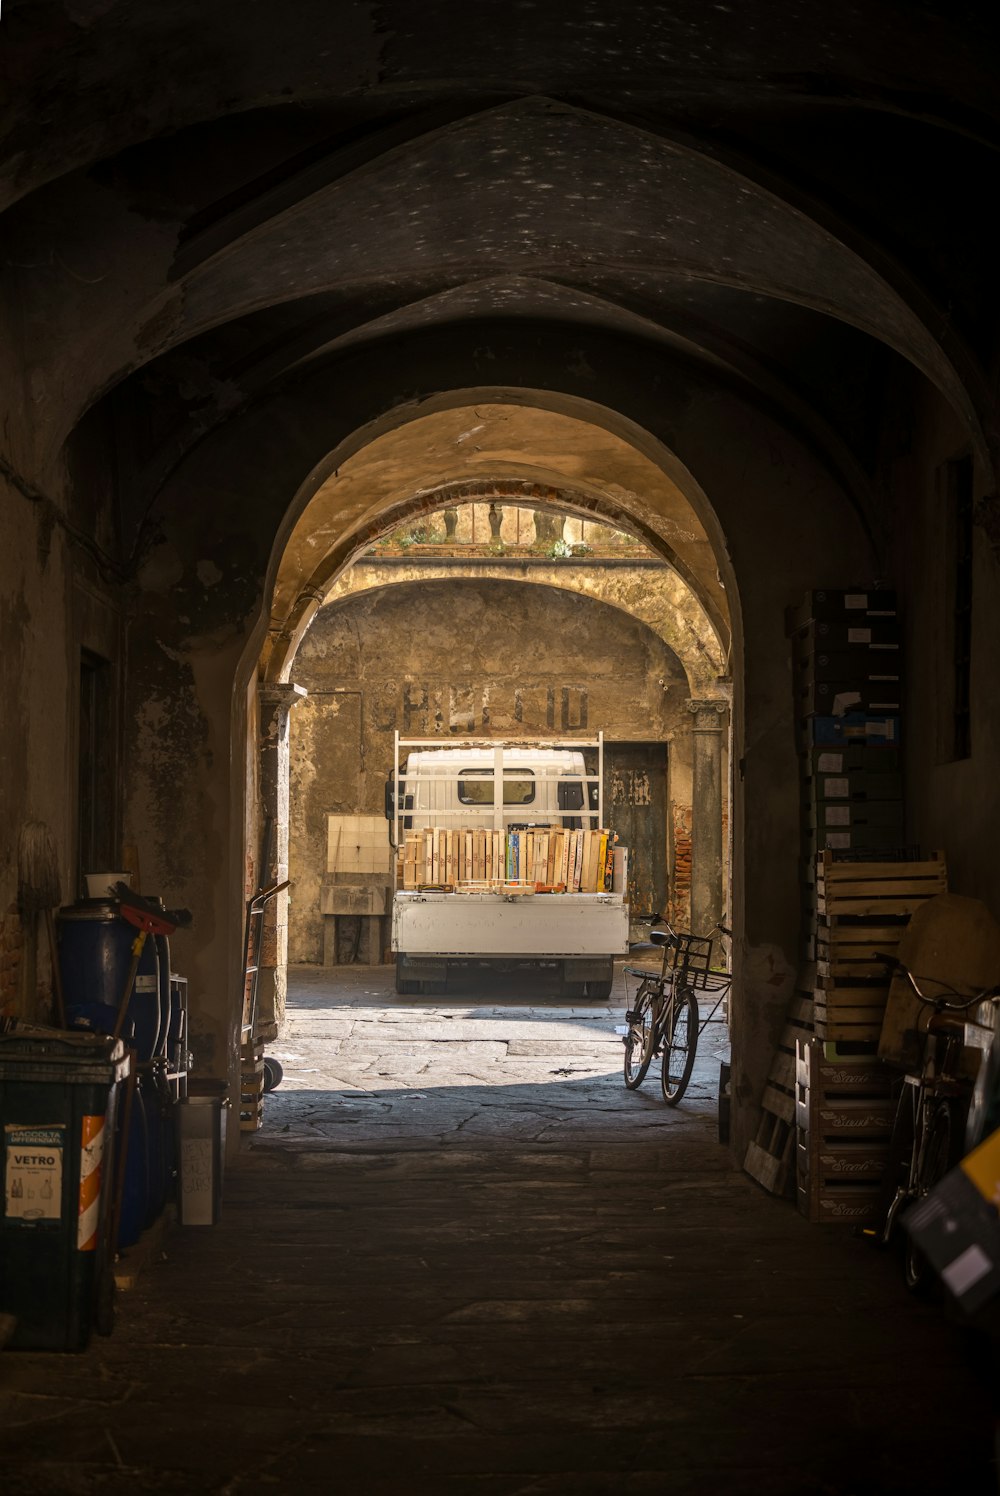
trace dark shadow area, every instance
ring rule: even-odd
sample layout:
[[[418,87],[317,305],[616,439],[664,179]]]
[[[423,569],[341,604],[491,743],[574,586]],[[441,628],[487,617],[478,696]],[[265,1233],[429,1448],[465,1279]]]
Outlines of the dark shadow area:
[[[936,1307],[916,1304],[904,1293],[896,1262],[839,1231],[811,1226],[735,1170],[704,1127],[677,1146],[680,1113],[660,1136],[622,1144],[574,1141],[552,1148],[466,1137],[447,1147],[268,1147],[264,1135],[228,1174],[220,1221],[215,1228],[174,1230],[120,1309],[116,1332],[78,1357],[23,1353],[2,1356],[0,1458],[5,1496],[204,1496],[354,1490],[372,1496],[869,1496],[961,1491],[966,1496],[994,1494],[991,1399],[967,1344]],[[305,1093],[306,1105],[329,1106],[330,1097]]]

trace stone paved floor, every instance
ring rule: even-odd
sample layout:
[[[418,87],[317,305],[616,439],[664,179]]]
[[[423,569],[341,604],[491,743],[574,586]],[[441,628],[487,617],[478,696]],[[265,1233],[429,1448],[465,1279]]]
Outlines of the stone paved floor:
[[[388,969],[294,972],[282,1087],[268,1098],[266,1124],[229,1174],[219,1226],[170,1232],[163,1255],[122,1300],[116,1332],[76,1357],[11,1352],[0,1356],[0,1492],[69,1495],[349,1491],[360,1496],[643,1496],[723,1492],[741,1496],[866,1496],[870,1492],[997,1492],[992,1463],[992,1396],[983,1355],[936,1308],[907,1298],[895,1262],[843,1233],[810,1226],[747,1180],[716,1140],[716,1088],[725,1030],[710,1029],[693,1087],[677,1111],[662,1107],[654,1074],[637,1095],[621,1085],[621,994],[613,1007],[566,1008],[523,991],[433,1000],[395,998]]]
[[[654,1067],[639,1093],[627,1093],[622,1079],[625,978],[619,972],[611,1003],[578,1007],[530,986],[515,996],[503,980],[450,994],[447,999],[396,996],[390,968],[337,968],[335,996],[331,1002],[331,973],[318,968],[297,967],[291,974],[292,997],[284,1038],[268,1050],[285,1067],[282,1085],[268,1100],[265,1126],[255,1142],[353,1146],[383,1142],[405,1148],[458,1141],[467,1146],[515,1142],[546,1147],[705,1135],[716,1129],[720,1060],[728,1056],[727,1029],[720,1019],[705,1025],[692,1079],[682,1107],[668,1110],[660,1100],[658,1072]]]

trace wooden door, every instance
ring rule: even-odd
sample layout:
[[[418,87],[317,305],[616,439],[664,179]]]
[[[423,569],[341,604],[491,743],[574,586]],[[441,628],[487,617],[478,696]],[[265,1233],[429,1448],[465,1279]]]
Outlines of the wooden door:
[[[620,844],[629,848],[628,901],[632,918],[655,911],[665,913],[668,904],[667,851],[667,746],[663,743],[609,743],[605,742],[605,819],[610,829],[618,833]]]

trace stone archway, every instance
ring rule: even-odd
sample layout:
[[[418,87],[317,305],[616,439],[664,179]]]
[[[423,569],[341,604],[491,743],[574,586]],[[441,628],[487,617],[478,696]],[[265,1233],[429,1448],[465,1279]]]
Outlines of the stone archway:
[[[723,709],[712,716],[717,742],[714,750],[693,755],[692,805],[699,806],[682,824],[690,839],[692,922],[710,929],[722,913],[723,729],[728,726],[729,692],[725,664],[732,639],[727,600],[711,541],[691,501],[665,469],[615,430],[608,411],[568,413],[558,408],[484,400],[470,405],[447,402],[428,415],[423,408],[340,461],[302,504],[278,565],[267,643],[260,669],[268,688],[290,684],[296,650],[316,613],[364,549],[387,531],[446,506],[462,492],[519,494],[537,504],[612,522],[638,534],[671,568],[673,595],[657,603],[640,587],[633,588],[627,609],[663,635],[684,661],[691,700],[716,700]],[[261,973],[266,1011],[282,1012],[287,946],[287,895],[281,895],[268,910],[268,963]],[[260,785],[263,803],[276,825],[274,882],[287,876],[287,789],[273,775],[285,773],[285,750],[263,756]],[[297,698],[286,690],[267,697],[269,715],[265,744],[287,742],[289,713]],[[692,602],[701,626],[686,629],[677,601],[682,596]],[[589,445],[596,453],[586,480],[581,482],[581,453]],[[427,476],[440,474],[444,480],[428,484]],[[449,468],[468,476],[449,479]]]

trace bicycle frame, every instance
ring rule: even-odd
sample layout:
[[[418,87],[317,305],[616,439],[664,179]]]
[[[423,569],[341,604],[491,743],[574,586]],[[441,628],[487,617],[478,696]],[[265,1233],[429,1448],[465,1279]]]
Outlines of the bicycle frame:
[[[685,1093],[697,1051],[698,1038],[712,1019],[731,987],[731,975],[710,969],[714,936],[702,937],[677,933],[667,924],[665,931],[651,931],[651,945],[661,948],[660,970],[626,966],[625,975],[639,977],[641,981],[626,1011],[628,1026],[625,1036],[625,1084],[632,1090],[641,1085],[654,1055],[662,1055],[661,1087],[666,1105],[675,1106]],[[702,1020],[697,995],[699,989],[714,993],[715,1002],[710,1013]],[[636,1053],[640,1033],[642,1042],[641,1052]]]
[[[929,1027],[926,1033],[921,1068],[904,1076],[892,1136],[897,1140],[901,1135],[912,1139],[906,1165],[906,1177],[897,1182],[895,1193],[889,1203],[878,1238],[882,1246],[889,1242],[901,1209],[922,1195],[933,1117],[940,1101],[968,1098],[972,1084],[948,1072],[961,1049],[958,1030]]]
[[[996,995],[996,987],[966,999],[951,991],[942,991],[933,997],[922,991],[917,978],[903,964],[886,957],[887,964],[904,973],[919,1001],[931,1010],[924,1036],[919,1070],[905,1073],[890,1141],[890,1175],[886,1182],[886,1193],[892,1186],[892,1162],[897,1170],[895,1188],[884,1207],[881,1225],[866,1232],[882,1245],[888,1245],[901,1210],[927,1193],[929,1156],[935,1115],[942,1102],[969,1101],[972,1093],[972,1081],[960,1074],[965,1024],[957,1015],[965,1013],[974,1005]]]

